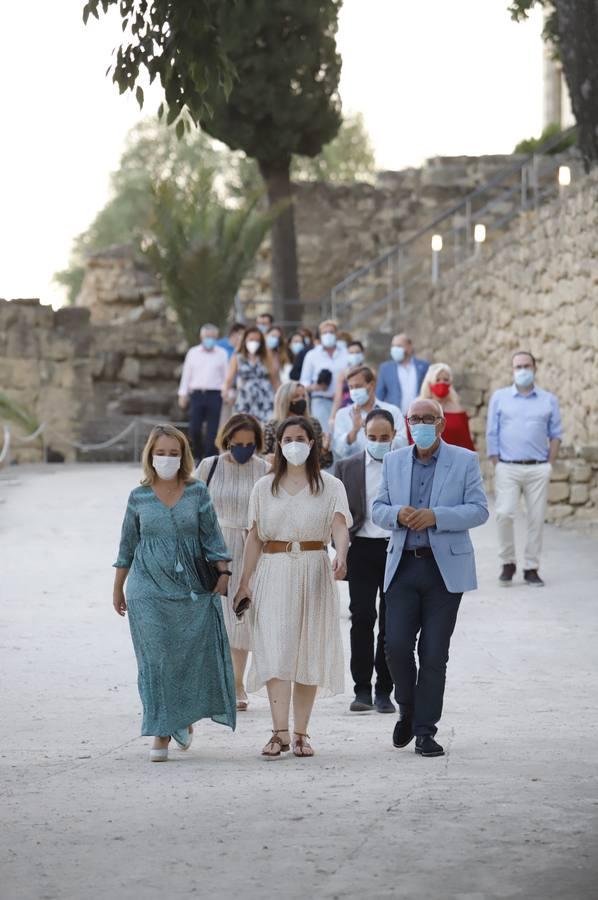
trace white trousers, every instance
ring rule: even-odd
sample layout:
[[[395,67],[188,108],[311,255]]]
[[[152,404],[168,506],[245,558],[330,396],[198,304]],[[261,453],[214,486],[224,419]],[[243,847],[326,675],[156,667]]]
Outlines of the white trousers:
[[[527,515],[527,536],[524,554],[523,570],[538,569],[542,543],[543,527],[552,465],[548,463],[535,465],[510,464],[498,462],[495,468],[496,513],[499,541],[499,555],[503,564],[516,563],[514,521],[522,495],[524,495]]]

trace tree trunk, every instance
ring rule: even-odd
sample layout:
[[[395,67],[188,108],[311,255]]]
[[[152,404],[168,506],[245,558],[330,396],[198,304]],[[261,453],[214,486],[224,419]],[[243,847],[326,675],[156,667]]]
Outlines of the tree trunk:
[[[269,206],[283,203],[283,209],[274,221],[271,232],[271,270],[273,313],[276,323],[291,323],[301,321],[302,311],[299,299],[299,292],[293,192],[290,177],[290,157],[275,163],[262,161],[258,161],[261,174],[266,184]]]
[[[571,98],[572,107],[578,127],[579,145],[587,169],[598,160],[598,0],[555,0],[560,55]]]

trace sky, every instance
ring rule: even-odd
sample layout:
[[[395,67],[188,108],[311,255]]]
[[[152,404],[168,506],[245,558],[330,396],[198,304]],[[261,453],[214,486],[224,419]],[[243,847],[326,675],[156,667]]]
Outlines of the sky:
[[[156,85],[142,114],[132,95],[121,95],[105,73],[121,31],[116,13],[84,26],[81,19],[82,0],[4,0],[0,14],[0,86],[2,105],[2,131],[0,135],[0,298],[37,297],[58,307],[63,299],[62,289],[51,281],[54,272],[67,266],[73,237],[85,229],[108,198],[110,174],[117,166],[127,132],[141,116],[154,112],[161,98]],[[503,0],[345,0],[339,23],[338,44],[343,60],[340,92],[346,112],[362,112],[373,142],[379,169],[397,169],[420,164],[430,156],[510,152],[521,138],[540,133],[542,125],[542,70],[541,17],[538,11],[526,25],[512,23]]]

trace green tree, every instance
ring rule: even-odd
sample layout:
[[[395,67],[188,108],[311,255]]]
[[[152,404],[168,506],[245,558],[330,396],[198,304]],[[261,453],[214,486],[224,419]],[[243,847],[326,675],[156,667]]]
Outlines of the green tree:
[[[140,75],[149,78],[150,84],[157,77],[163,89],[168,111],[167,118],[168,124],[174,122],[186,107],[198,114],[209,110],[206,100],[207,91],[229,93],[234,71],[223,47],[220,30],[222,0],[109,0],[87,0],[83,6],[83,19],[86,24],[91,15],[98,19],[101,12],[106,13],[113,7],[117,8],[122,20],[123,40],[116,52],[114,64],[107,69],[121,92],[134,89],[141,108],[144,99],[143,88],[140,83]],[[181,135],[184,129],[184,122],[181,118],[177,126]],[[227,5],[236,6],[241,0],[227,0]]]
[[[352,183],[358,181],[372,181],[376,171],[375,153],[361,113],[344,117],[338,133],[334,139],[324,147],[316,157],[295,156],[292,161],[291,175],[292,181],[323,181],[335,184]]]
[[[145,253],[160,276],[167,296],[189,341],[196,341],[199,323],[209,321],[224,325],[240,284],[253,262],[256,253],[280,208],[260,210],[261,192],[246,200],[239,208],[231,209],[214,200],[212,183],[208,180],[199,180],[181,190],[174,179],[155,183],[152,193],[151,235]]]
[[[275,5],[268,0],[247,0],[242,5],[222,4],[221,34],[225,51],[237,74],[229,95],[209,90],[206,94],[213,115],[199,114],[201,127],[233,149],[240,149],[256,161],[267,188],[269,202],[272,206],[292,197],[290,169],[293,155],[315,157],[336,134],[341,124],[340,103],[337,91],[341,65],[335,41],[340,0],[278,0]],[[289,203],[285,211],[277,218],[272,230],[272,290],[275,314],[280,319],[296,319],[300,310],[293,302],[299,298],[299,290],[293,205]]]
[[[579,146],[587,168],[598,161],[598,55],[595,50],[598,45],[598,0],[514,0],[509,7],[512,17],[518,21],[526,19],[534,5],[543,6],[548,14],[544,34],[545,38],[551,41],[562,64],[578,129]]]
[[[172,122],[184,112],[213,136],[257,160],[272,207],[291,196],[290,169],[292,155],[316,156],[338,131],[341,119],[337,89],[341,64],[335,41],[340,0],[276,0],[235,0],[231,2],[212,0],[90,0],[84,6],[85,17],[118,4],[125,29],[132,32],[118,51],[112,74],[121,91],[134,90],[140,104],[144,103],[141,76],[160,79],[169,109],[167,121]],[[282,317],[293,317],[281,308],[285,300],[299,297],[293,207],[289,202],[284,213],[277,218],[272,234],[272,289],[277,311]],[[210,75],[206,54],[213,44],[214,76]],[[177,132],[181,135],[189,121],[179,117]]]
[[[560,125],[556,123],[551,123],[544,128],[541,134],[538,138],[531,138],[525,139],[519,142],[514,149],[514,153],[527,154],[535,153],[546,143],[562,134],[562,129]],[[549,155],[561,153],[568,149],[576,143],[576,135],[574,131],[555,143],[548,150],[544,151]]]

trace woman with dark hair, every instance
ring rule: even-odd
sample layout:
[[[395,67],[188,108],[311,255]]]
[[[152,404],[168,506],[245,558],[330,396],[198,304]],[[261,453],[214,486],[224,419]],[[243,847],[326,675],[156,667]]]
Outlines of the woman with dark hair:
[[[247,328],[236,353],[231,359],[225,383],[222,389],[222,396],[226,400],[233,385],[236,384],[237,391],[234,409],[235,413],[253,414],[260,422],[265,422],[272,416],[274,396],[275,391],[281,383],[278,373],[272,369],[263,333],[256,327]]]
[[[193,478],[194,461],[186,436],[172,425],[158,425],[151,431],[143,452],[143,481],[129,495],[115,570],[113,606],[121,617],[128,612],[130,629],[139,670],[138,686],[143,706],[142,734],[155,736],[149,759],[154,762],[166,762],[171,735],[183,751],[191,745],[193,723],[207,716],[234,729],[236,720],[234,683],[229,646],[223,620],[220,595],[226,595],[230,573],[228,552],[206,487]],[[217,569],[218,581],[211,583],[208,562]]]
[[[247,515],[249,499],[255,483],[269,471],[269,465],[260,455],[263,449],[263,438],[260,424],[254,416],[243,414],[234,414],[222,427],[216,441],[222,455],[205,458],[200,464],[196,473],[197,477],[207,485],[226,544],[232,557],[230,568],[231,572],[228,594],[222,601],[224,619],[230,644],[234,670],[237,702],[237,710],[244,711],[248,708],[248,700],[244,685],[244,677],[248,654],[251,648],[251,628],[248,616],[239,622],[232,607],[232,600],[239,586],[247,528]]]
[[[294,725],[292,745],[296,757],[310,757],[314,754],[307,731],[316,691],[330,695],[344,692],[344,676],[338,593],[335,581],[345,578],[351,519],[345,489],[339,480],[320,470],[314,430],[309,420],[298,415],[283,420],[278,429],[273,472],[260,479],[252,491],[248,513],[249,533],[246,541],[241,582],[233,602],[236,610],[245,599],[251,600],[253,619],[253,651],[248,683],[248,691],[257,691],[266,686],[270,703],[274,733],[261,753],[266,759],[277,759],[291,748],[289,717],[292,699]],[[337,557],[331,562],[326,550],[333,536]],[[253,592],[249,583],[255,572]]]

